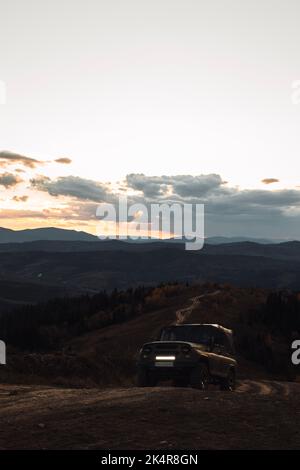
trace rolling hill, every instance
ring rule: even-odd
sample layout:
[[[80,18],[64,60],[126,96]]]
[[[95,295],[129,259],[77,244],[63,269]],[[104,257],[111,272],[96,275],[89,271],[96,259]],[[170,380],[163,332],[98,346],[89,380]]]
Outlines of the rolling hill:
[[[40,241],[77,241],[96,242],[101,243],[97,236],[92,235],[86,232],[52,227],[40,228],[35,229],[15,230],[0,227],[0,244],[20,243]],[[217,245],[229,243],[251,242],[265,244],[273,244],[280,243],[282,240],[276,240],[248,237],[207,237],[206,243]],[[147,244],[160,243],[182,244],[185,240],[175,239],[170,239],[162,240],[154,239],[133,241],[129,239],[125,243],[137,245],[141,244],[143,245]]]
[[[133,244],[120,241],[70,241],[44,240],[21,243],[0,244],[0,307],[3,312],[9,310],[19,303],[34,303],[44,298],[68,296],[84,293],[96,293],[103,289],[110,291],[115,288],[122,289],[142,284],[147,285],[154,285],[160,282],[178,281],[183,282],[213,282],[228,283],[243,287],[258,287],[282,289],[300,289],[300,242],[290,242],[274,245],[266,245],[248,242],[214,245],[206,244],[203,250],[196,252],[185,251],[183,244],[179,244],[159,242],[146,244]]]
[[[185,251],[182,245],[164,244],[135,245],[117,241],[100,242],[42,242],[21,243],[16,250],[14,245],[3,245],[6,251],[0,251],[0,282],[13,283],[28,283],[36,286],[37,298],[40,294],[40,289],[50,286],[54,295],[67,295],[74,292],[97,292],[103,289],[125,288],[142,284],[154,285],[160,282],[178,281],[183,282],[204,282],[208,281],[234,284],[238,286],[251,287],[280,288],[298,289],[300,285],[300,242],[292,242],[276,245],[262,245],[248,242],[222,245],[206,245],[204,249],[198,252]],[[13,301],[24,301],[21,291],[10,289]]]
[[[64,240],[75,241],[73,240],[89,241],[98,240],[97,237],[81,231],[69,230],[62,229],[50,227],[48,228],[42,228],[21,230],[17,231],[5,228],[0,228],[0,243],[19,243],[35,241],[42,240]]]

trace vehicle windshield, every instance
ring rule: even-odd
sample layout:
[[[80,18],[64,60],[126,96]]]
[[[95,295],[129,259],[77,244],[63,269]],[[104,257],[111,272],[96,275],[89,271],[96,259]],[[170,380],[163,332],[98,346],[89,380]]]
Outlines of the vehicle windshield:
[[[160,339],[162,341],[182,341],[202,344],[209,345],[211,341],[212,333],[211,328],[203,325],[197,326],[176,326],[164,328],[162,331]]]

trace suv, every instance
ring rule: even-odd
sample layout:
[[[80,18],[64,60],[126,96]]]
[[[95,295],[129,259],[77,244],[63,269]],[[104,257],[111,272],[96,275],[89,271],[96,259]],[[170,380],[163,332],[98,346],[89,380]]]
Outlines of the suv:
[[[144,344],[140,351],[137,366],[137,385],[143,387],[154,386],[161,380],[172,380],[176,386],[183,386],[190,385],[195,388],[205,389],[208,383],[220,384],[221,390],[235,390],[237,362],[234,357],[235,353],[233,343],[232,331],[221,326],[212,324],[183,324],[170,326],[163,328],[158,341]]]

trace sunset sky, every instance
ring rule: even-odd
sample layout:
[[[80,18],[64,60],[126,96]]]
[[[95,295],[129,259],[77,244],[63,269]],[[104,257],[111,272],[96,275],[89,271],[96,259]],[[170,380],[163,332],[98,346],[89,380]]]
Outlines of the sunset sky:
[[[146,202],[169,201],[206,203],[206,235],[237,235],[276,238],[300,238],[300,131],[300,105],[293,98],[293,84],[300,80],[300,0],[209,0],[137,0],[53,0],[49,2],[34,0],[0,0],[0,82],[6,86],[6,101],[0,104],[0,226],[16,229],[51,226],[71,228],[95,233],[95,216],[97,204],[104,201],[115,202],[118,194],[128,194],[132,201]]]

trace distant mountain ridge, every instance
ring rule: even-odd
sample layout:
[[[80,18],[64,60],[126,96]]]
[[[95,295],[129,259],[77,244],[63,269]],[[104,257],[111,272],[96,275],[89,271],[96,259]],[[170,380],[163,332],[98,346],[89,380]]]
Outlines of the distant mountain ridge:
[[[209,237],[206,239],[206,243],[215,245],[224,244],[238,243],[249,242],[267,245],[270,244],[277,244],[290,241],[292,240],[276,239],[257,238],[253,237],[229,237],[215,236],[213,237]]]
[[[228,283],[243,287],[261,287],[275,289],[287,288],[295,290],[300,288],[300,242],[271,245],[262,245],[249,243],[217,245],[207,245],[200,251],[185,251],[183,245],[162,245],[151,244],[147,247],[116,242],[116,249],[109,247],[103,249],[102,243],[76,242],[86,247],[80,246],[69,251],[45,250],[26,250],[12,251],[0,249],[0,281],[19,283],[36,284],[37,294],[42,284],[46,289],[57,285],[57,295],[61,295],[61,288],[67,296],[69,292],[98,292],[102,290],[123,289],[139,285],[152,285],[170,281],[187,282],[209,282]],[[74,245],[75,242],[59,242],[63,245]],[[13,300],[23,300],[23,296],[14,296]],[[3,291],[6,300],[7,286]],[[44,242],[46,246],[56,242]],[[89,249],[96,244],[99,248]],[[25,248],[30,244],[25,243]]]
[[[130,253],[156,252],[160,250],[165,250],[172,251],[173,253],[186,251],[184,243],[177,243],[170,241],[158,241],[150,243],[129,243],[125,241],[117,240],[109,240],[99,241],[96,237],[96,241],[66,240],[40,240],[34,241],[6,243],[0,243],[0,253],[42,252],[63,253],[116,252],[120,251]],[[198,251],[192,252],[196,255],[203,254],[233,256],[231,255],[246,256],[259,256],[277,259],[281,259],[300,260],[300,241],[293,241],[289,242],[265,244],[248,241],[240,242],[236,242],[220,244],[205,243],[203,249]]]
[[[71,241],[75,242],[79,241],[84,242],[100,242],[98,237],[83,231],[79,231],[52,227],[40,228],[35,229],[15,230],[0,227],[0,244],[17,243],[22,243],[42,241]],[[249,237],[226,237],[216,236],[206,238],[205,243],[214,245],[245,242],[252,242],[262,244],[278,244],[287,240],[277,240]],[[167,239],[163,240],[155,239],[151,239],[147,240],[134,241],[130,240],[124,242],[127,243],[138,244],[169,243],[180,244],[185,242],[185,240],[175,239]]]
[[[85,233],[66,231],[39,230],[33,234],[40,239],[36,241],[28,241],[28,230],[25,234],[26,242],[0,243],[0,313],[11,308],[20,303],[33,303],[41,298],[61,297],[83,293],[96,293],[104,289],[110,291],[115,288],[124,289],[140,285],[154,285],[164,282],[176,281],[183,282],[211,282],[228,283],[243,287],[260,287],[274,289],[300,290],[300,241],[271,244],[256,243],[248,241],[219,244],[206,243],[201,251],[186,251],[184,244],[171,241],[158,241],[150,243],[130,243],[118,240],[99,241],[96,237],[89,236],[85,242]],[[41,236],[55,237],[60,236],[64,239],[40,240]],[[15,231],[8,231],[10,241]]]
[[[51,227],[46,228],[28,229],[15,231],[10,229],[4,228],[0,228],[0,243],[20,243],[38,241],[44,240],[61,241],[96,241],[99,239],[97,237],[82,231],[69,230]]]

